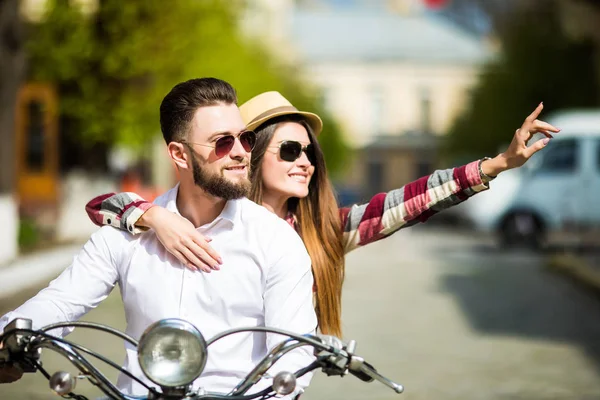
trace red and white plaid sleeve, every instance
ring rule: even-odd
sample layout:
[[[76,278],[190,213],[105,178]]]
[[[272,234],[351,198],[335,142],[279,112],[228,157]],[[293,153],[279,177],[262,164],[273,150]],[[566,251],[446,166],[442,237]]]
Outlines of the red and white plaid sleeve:
[[[340,213],[344,234],[344,247],[346,253],[365,245],[384,238],[403,228],[408,227],[420,222],[425,222],[433,215],[460,203],[479,192],[489,189],[489,179],[485,179],[481,176],[479,168],[480,160],[460,167],[435,171],[430,176],[425,176],[402,187],[389,192],[375,195],[368,203],[340,209]]]
[[[86,212],[93,223],[99,226],[110,225],[119,229],[128,231],[132,234],[138,234],[147,230],[147,228],[136,226],[137,221],[147,210],[154,206],[154,204],[145,200],[140,196],[131,192],[123,192],[118,194],[112,193],[104,194],[96,197],[86,204]]]

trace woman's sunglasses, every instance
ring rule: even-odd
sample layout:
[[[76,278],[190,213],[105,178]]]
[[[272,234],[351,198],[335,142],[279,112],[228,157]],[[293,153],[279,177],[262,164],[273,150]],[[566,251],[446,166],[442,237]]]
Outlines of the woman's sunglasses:
[[[239,139],[242,146],[246,152],[251,152],[255,146],[256,140],[256,135],[254,131],[248,130],[243,132],[238,136],[230,135],[226,135],[221,137],[215,141],[214,145],[190,142],[181,142],[189,145],[193,144],[206,147],[210,147],[215,149],[215,153],[218,158],[221,158],[229,154],[233,148],[236,138]]]
[[[311,164],[315,165],[315,152],[313,144],[309,144],[304,147],[299,141],[283,141],[277,146],[271,146],[269,147],[279,148],[279,155],[282,160],[289,162],[293,162],[300,158],[303,150]]]

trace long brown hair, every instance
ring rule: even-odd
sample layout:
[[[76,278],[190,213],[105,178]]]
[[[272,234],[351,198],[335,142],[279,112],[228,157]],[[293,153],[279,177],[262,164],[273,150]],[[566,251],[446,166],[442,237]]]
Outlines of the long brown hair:
[[[262,163],[265,152],[280,124],[286,122],[294,122],[302,125],[307,131],[315,152],[314,163],[315,171],[310,182],[308,196],[302,199],[292,198],[288,201],[288,210],[296,216],[298,231],[311,258],[316,290],[316,312],[321,333],[341,336],[341,296],[345,270],[341,222],[334,190],[328,177],[323,153],[311,128],[300,115],[288,115],[271,119],[256,129],[257,139],[251,158],[251,178],[252,186],[250,198],[258,204],[262,204],[264,189],[262,178]]]

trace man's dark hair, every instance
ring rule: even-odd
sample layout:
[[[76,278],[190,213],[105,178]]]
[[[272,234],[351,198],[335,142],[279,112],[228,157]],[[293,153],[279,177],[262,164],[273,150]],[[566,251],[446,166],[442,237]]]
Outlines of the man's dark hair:
[[[173,141],[180,141],[185,140],[192,120],[197,109],[201,107],[212,106],[219,104],[237,104],[237,96],[234,88],[228,83],[222,80],[215,78],[199,78],[190,80],[177,84],[164,98],[160,107],[160,123],[163,136],[167,144]]]

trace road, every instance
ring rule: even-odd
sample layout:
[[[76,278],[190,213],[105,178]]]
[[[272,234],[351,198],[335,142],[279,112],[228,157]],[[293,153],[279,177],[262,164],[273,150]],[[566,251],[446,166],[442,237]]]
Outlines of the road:
[[[546,271],[541,256],[524,252],[499,251],[485,238],[422,226],[401,232],[388,239],[357,250],[347,256],[347,274],[344,292],[344,338],[358,340],[357,353],[375,365],[381,373],[405,385],[405,394],[398,395],[376,382],[366,384],[352,377],[327,377],[317,372],[303,400],[335,399],[474,400],[529,400],[564,399],[588,400],[600,398],[600,298],[562,277]],[[41,399],[52,398],[41,375],[29,376],[17,383],[0,387],[0,399]],[[117,291],[85,318],[123,328],[124,320]],[[106,341],[105,336],[83,331],[75,333],[72,337],[120,362],[122,358],[121,344],[115,340]],[[10,310],[39,289],[33,288],[16,297],[0,300],[0,314]],[[51,372],[64,367],[54,357],[44,363]],[[93,397],[97,392],[82,382],[79,392]]]

